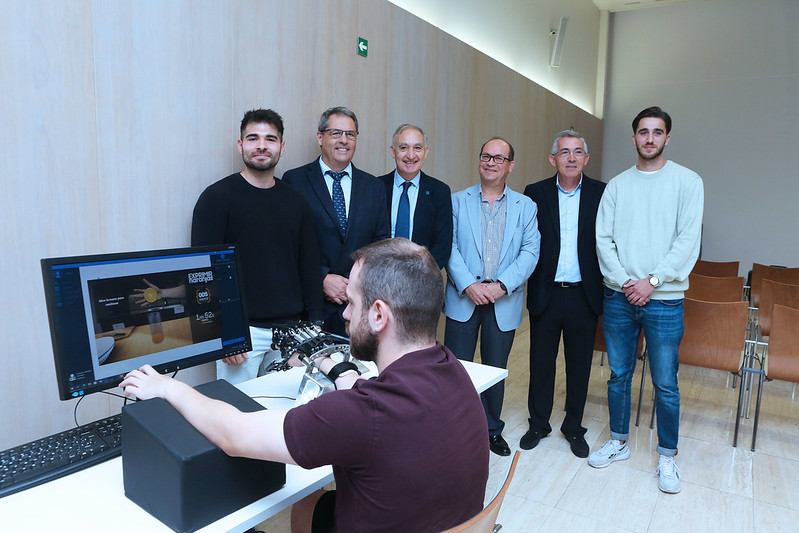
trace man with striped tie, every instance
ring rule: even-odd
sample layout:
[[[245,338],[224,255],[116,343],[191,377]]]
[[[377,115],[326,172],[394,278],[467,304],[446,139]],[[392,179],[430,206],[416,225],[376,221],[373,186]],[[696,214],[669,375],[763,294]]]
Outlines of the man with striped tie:
[[[316,135],[321,149],[321,156],[310,163],[286,172],[282,179],[302,194],[310,205],[313,213],[320,254],[325,301],[324,316],[324,329],[332,333],[345,334],[342,313],[347,302],[346,289],[352,264],[351,253],[367,244],[388,238],[390,234],[385,190],[381,182],[372,175],[357,168],[352,164],[359,132],[357,116],[346,107],[331,107],[321,115]]]

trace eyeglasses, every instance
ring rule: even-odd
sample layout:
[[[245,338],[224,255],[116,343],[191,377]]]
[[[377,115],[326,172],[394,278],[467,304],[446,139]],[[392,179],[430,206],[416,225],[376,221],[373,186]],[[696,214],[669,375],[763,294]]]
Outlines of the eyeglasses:
[[[351,130],[330,129],[326,129],[322,132],[329,134],[331,138],[336,139],[341,138],[342,134],[346,135],[347,139],[351,140],[355,140],[358,134],[358,132]]]
[[[561,150],[555,154],[558,158],[565,159],[569,157],[569,155],[573,155],[577,159],[585,157],[585,153],[582,149],[578,149],[573,150],[565,149]]]
[[[493,160],[496,164],[501,165],[506,161],[511,161],[511,159],[507,157],[500,155],[493,155],[482,153],[479,157],[481,162],[487,163]]]

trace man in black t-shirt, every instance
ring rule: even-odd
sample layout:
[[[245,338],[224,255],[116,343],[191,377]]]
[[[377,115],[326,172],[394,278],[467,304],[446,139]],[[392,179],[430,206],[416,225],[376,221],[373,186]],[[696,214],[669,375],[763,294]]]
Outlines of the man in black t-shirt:
[[[241,135],[237,143],[245,168],[209,186],[201,195],[193,211],[191,245],[236,244],[239,251],[253,350],[249,353],[229,357],[217,362],[217,376],[234,384],[262,375],[265,367],[281,355],[271,349],[273,323],[301,319],[317,321],[322,319],[322,283],[319,252],[310,207],[301,195],[275,178],[275,168],[284,150],[282,117],[272,110],[257,109],[246,112],[241,122]]]

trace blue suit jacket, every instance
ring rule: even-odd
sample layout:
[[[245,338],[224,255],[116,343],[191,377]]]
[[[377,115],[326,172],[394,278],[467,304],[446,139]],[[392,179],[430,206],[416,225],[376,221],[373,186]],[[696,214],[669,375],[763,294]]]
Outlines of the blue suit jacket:
[[[317,159],[305,165],[288,171],[282,177],[286,183],[301,193],[309,204],[313,213],[321,260],[322,276],[330,273],[348,277],[353,263],[349,254],[365,245],[390,237],[385,190],[383,184],[374,176],[358,169],[353,165],[352,185],[346,234],[343,238],[338,229],[338,221],[330,194],[328,190]],[[326,309],[336,306],[330,302],[325,301]]]
[[[411,240],[416,243],[427,247],[433,256],[440,268],[444,268],[449,258],[452,246],[452,216],[451,193],[449,186],[439,180],[421,172],[416,206],[413,217],[413,233]],[[390,217],[393,192],[395,191],[394,182],[394,171],[379,177],[385,186],[388,212]]]
[[[509,293],[497,300],[494,306],[498,326],[503,332],[512,330],[521,325],[525,284],[538,262],[540,237],[537,225],[537,208],[534,202],[521,194],[506,188],[507,196],[506,224],[496,279],[504,283]],[[452,251],[447,265],[448,279],[445,298],[445,316],[461,322],[467,321],[473,313],[475,305],[463,292],[471,283],[482,282],[483,269],[480,196],[480,183],[452,195],[453,221],[453,236]]]

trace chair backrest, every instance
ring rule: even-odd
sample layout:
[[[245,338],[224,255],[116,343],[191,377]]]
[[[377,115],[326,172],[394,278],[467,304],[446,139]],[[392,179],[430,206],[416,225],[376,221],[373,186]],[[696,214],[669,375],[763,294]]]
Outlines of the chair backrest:
[[[684,298],[684,335],[679,347],[679,360],[681,364],[734,372],[738,372],[741,365],[748,315],[748,303],[743,301],[735,302],[709,302]]]
[[[743,277],[715,277],[696,274],[693,271],[689,276],[689,287],[685,293],[685,297],[697,300],[716,302],[733,302],[742,300],[744,279]]]
[[[762,279],[761,284],[760,303],[758,315],[758,325],[763,336],[769,336],[772,328],[772,319],[773,307],[776,304],[799,309],[799,285],[795,285],[777,282],[770,279]]]
[[[799,383],[799,309],[776,304],[773,308],[771,334],[769,341],[766,369],[766,374],[769,378]]]
[[[464,523],[447,530],[442,533],[490,533],[493,531],[504,497],[511,482],[521,453],[517,450],[514,455],[509,469],[505,479],[492,500],[482,511]]]
[[[598,320],[596,334],[595,332],[594,351],[597,351],[606,353],[607,349],[604,338],[604,332],[602,322],[602,315],[600,315]],[[642,329],[639,339],[636,355],[639,359],[642,358],[644,342],[644,334]]]
[[[760,297],[762,290],[762,280],[767,279],[788,284],[799,285],[799,268],[790,268],[762,265],[764,264],[753,263],[750,293],[751,302],[754,307],[760,308]]]
[[[696,262],[692,272],[693,273],[705,276],[722,277],[737,277],[739,273],[739,261],[725,262],[715,262],[698,259]]]

